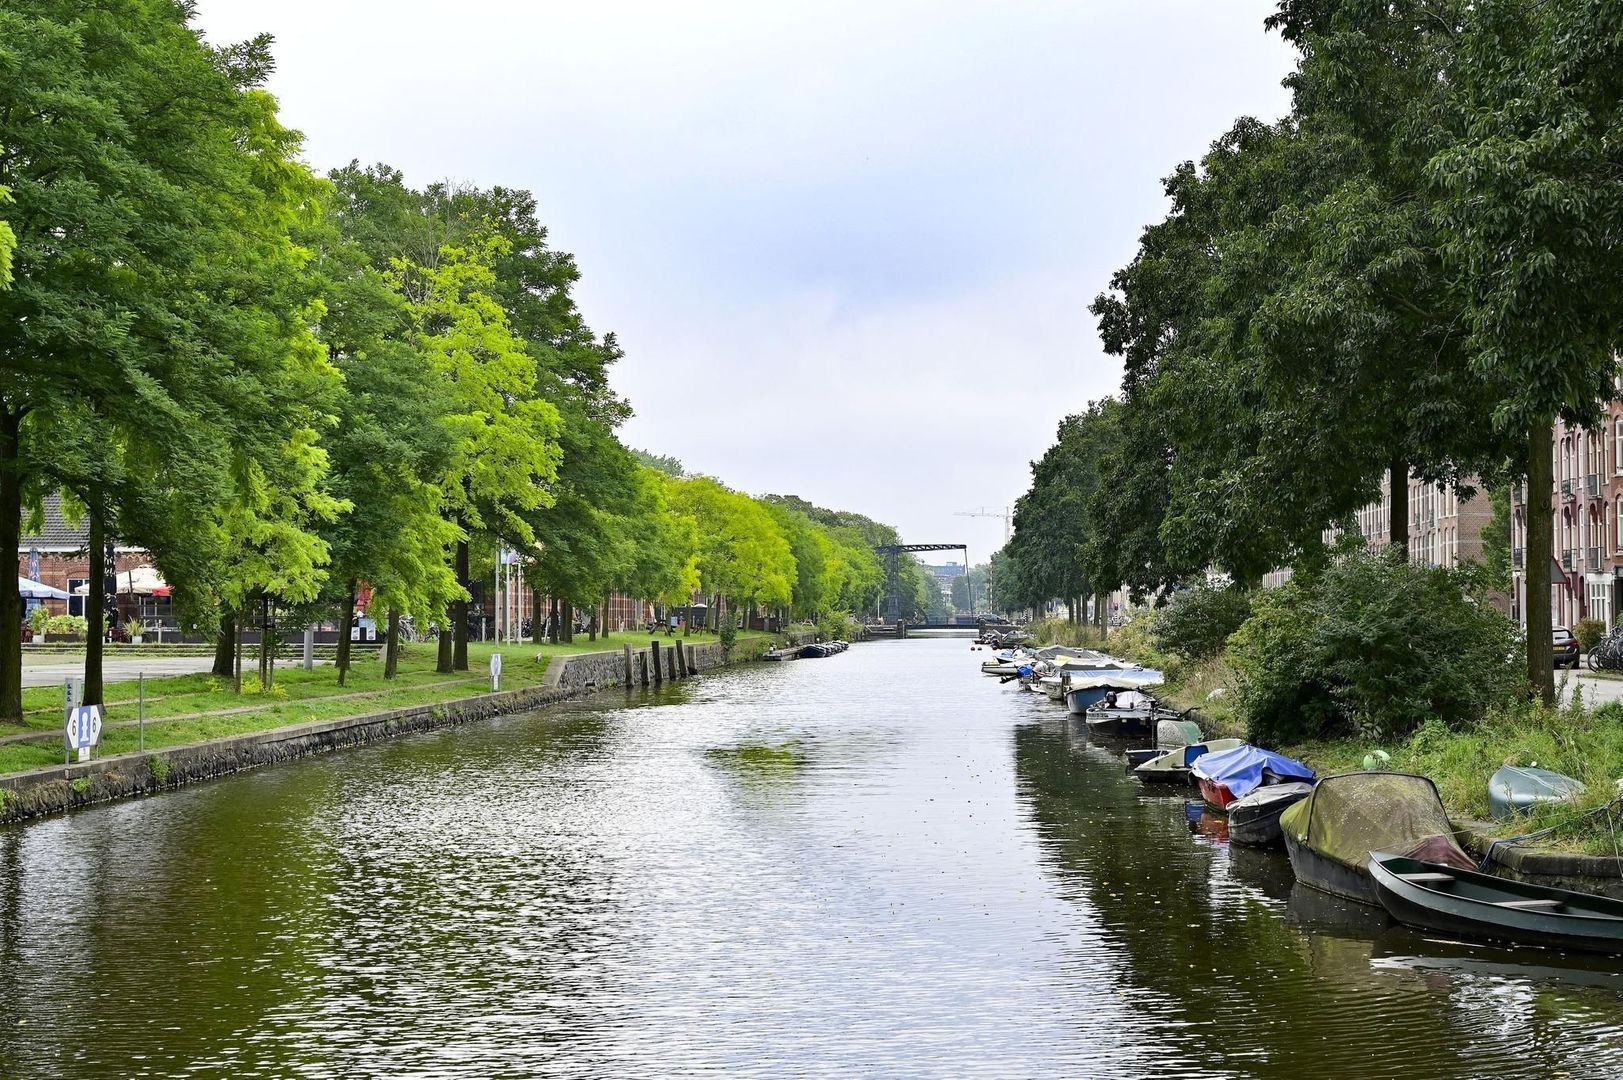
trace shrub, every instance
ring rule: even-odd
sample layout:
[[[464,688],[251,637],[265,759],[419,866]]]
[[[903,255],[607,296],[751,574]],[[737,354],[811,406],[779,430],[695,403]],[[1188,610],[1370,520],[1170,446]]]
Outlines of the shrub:
[[[816,622],[813,628],[820,639],[824,641],[845,640],[852,640],[860,636],[857,625],[848,613],[842,612],[832,612],[826,614]]]
[[[46,632],[52,634],[84,636],[88,630],[88,622],[83,616],[56,615],[50,617],[46,624]]]
[[[1598,620],[1586,618],[1578,622],[1574,628],[1574,634],[1578,641],[1580,649],[1586,653],[1590,652],[1600,641],[1605,635],[1605,624]]]
[[[36,636],[44,635],[51,616],[48,609],[42,604],[31,609],[28,618],[28,624]]]
[[[1217,655],[1224,647],[1230,635],[1251,616],[1252,606],[1249,594],[1238,588],[1202,585],[1177,591],[1154,615],[1149,631],[1158,650],[1174,652],[1193,660],[1203,660]]]
[[[1237,677],[1238,703],[1251,739],[1273,745],[1357,734],[1377,741],[1406,737],[1429,719],[1454,730],[1479,722],[1490,707],[1507,699],[1521,685],[1517,644],[1512,624],[1486,603],[1469,576],[1454,571],[1414,566],[1382,553],[1360,550],[1345,556],[1311,577],[1302,577],[1256,596],[1253,615],[1230,638],[1231,662]]]
[[[724,656],[729,656],[736,642],[738,630],[729,619],[723,623],[718,633],[718,637]]]
[[[1032,640],[1044,645],[1058,645],[1079,648],[1104,648],[1104,642],[1098,630],[1091,625],[1083,622],[1072,623],[1062,616],[1034,621],[1027,628]]]

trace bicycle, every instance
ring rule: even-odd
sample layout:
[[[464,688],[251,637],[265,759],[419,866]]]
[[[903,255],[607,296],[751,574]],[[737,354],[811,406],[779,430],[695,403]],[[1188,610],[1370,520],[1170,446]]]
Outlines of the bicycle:
[[[1587,660],[1588,667],[1593,671],[1612,670],[1623,670],[1623,622],[1621,622],[1590,650]]]

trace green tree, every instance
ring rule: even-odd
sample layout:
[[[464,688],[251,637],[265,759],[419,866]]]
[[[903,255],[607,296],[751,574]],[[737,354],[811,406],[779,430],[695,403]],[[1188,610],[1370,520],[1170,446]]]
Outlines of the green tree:
[[[452,438],[449,464],[440,486],[444,511],[464,534],[456,542],[454,570],[464,596],[470,581],[468,534],[482,530],[526,544],[534,539],[526,514],[553,502],[549,486],[556,477],[560,457],[558,409],[537,395],[533,361],[512,331],[495,290],[494,264],[511,246],[500,234],[476,238],[470,245],[446,244],[440,250],[437,265],[425,266],[396,258],[389,277],[411,301],[414,344],[444,385],[441,420]],[[452,627],[441,631],[440,670],[467,670],[467,600],[458,599],[449,614]]]
[[[309,458],[286,437],[309,429],[302,411],[276,428],[261,415],[283,403],[282,391],[306,374],[319,384],[326,376],[310,367],[308,310],[296,301],[299,254],[287,234],[308,190],[309,175],[297,161],[297,135],[277,125],[273,100],[254,87],[269,69],[268,39],[211,51],[188,23],[188,8],[159,0],[132,0],[94,9],[57,0],[20,0],[0,10],[0,181],[12,193],[13,287],[0,295],[0,546],[16,540],[22,507],[72,479],[98,511],[139,476],[157,489],[137,507],[116,507],[122,528],[151,528],[165,573],[208,569],[206,562],[168,546],[177,541],[207,552],[222,522],[205,514],[171,518],[156,510],[221,505],[282,457]],[[20,719],[19,604],[15,584],[0,578],[0,719]],[[76,456],[102,473],[72,475],[55,465],[69,425],[110,450]]]
[[[1464,296],[1468,349],[1474,366],[1500,376],[1506,389],[1491,417],[1495,429],[1518,442],[1517,471],[1527,477],[1529,496],[1525,561],[1528,672],[1530,681],[1547,703],[1554,700],[1550,597],[1553,521],[1545,501],[1554,487],[1552,464],[1553,420],[1594,426],[1603,401],[1615,393],[1623,311],[1623,185],[1618,184],[1616,134],[1623,122],[1623,13],[1614,5],[1559,1],[1540,4],[1494,0],[1470,5],[1447,86],[1459,136],[1436,153],[1429,175],[1442,187],[1451,239],[1444,252]]]

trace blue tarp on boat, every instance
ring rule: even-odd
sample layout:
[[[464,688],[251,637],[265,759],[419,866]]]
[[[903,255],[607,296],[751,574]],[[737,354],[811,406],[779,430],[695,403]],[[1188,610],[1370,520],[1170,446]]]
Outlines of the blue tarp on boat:
[[[1277,753],[1248,744],[1233,749],[1201,755],[1193,763],[1191,771],[1197,776],[1224,784],[1236,798],[1242,797],[1263,784],[1265,770],[1281,781],[1312,781],[1315,776],[1314,769],[1300,762]]]

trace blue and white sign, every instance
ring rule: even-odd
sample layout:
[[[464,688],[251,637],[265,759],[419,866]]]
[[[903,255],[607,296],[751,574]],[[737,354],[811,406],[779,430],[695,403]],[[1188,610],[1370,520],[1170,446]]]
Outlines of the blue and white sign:
[[[88,759],[90,749],[98,744],[102,727],[101,708],[96,705],[75,707],[68,715],[66,723],[66,736],[68,749],[78,751],[80,760]]]
[[[493,653],[490,660],[490,685],[492,693],[498,690],[502,667],[501,653]]]

